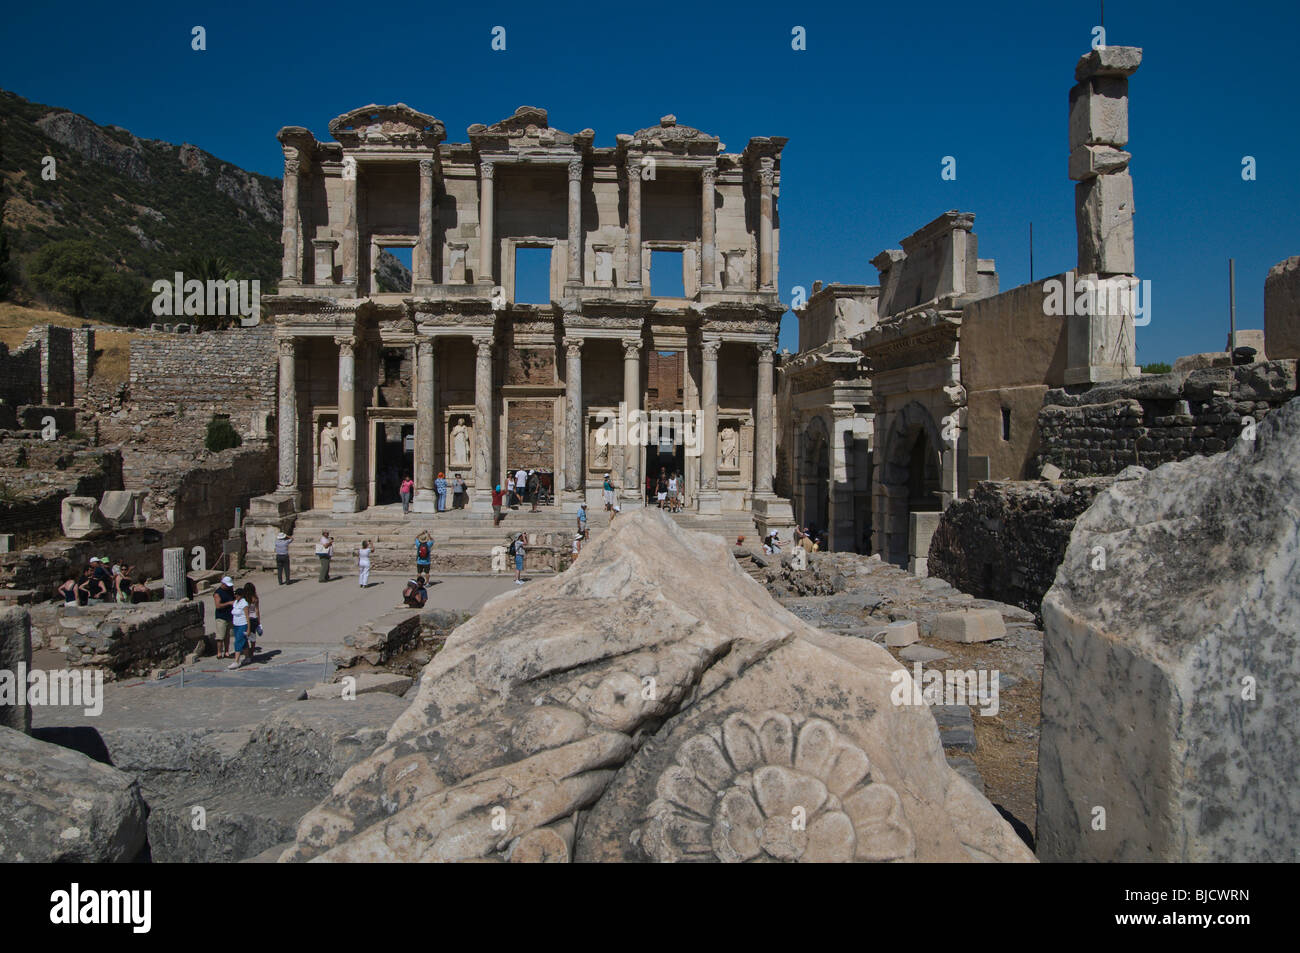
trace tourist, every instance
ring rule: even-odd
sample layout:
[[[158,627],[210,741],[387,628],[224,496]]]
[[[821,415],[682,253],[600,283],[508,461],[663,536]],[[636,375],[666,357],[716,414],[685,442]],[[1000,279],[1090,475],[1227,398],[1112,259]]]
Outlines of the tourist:
[[[507,471],[505,490],[505,505],[510,508],[517,508],[514,501],[515,489],[515,481],[512,471]]]
[[[254,660],[256,652],[258,639],[262,634],[262,628],[260,614],[260,601],[253,583],[249,582],[243,586],[244,597],[248,604],[247,614],[248,618],[248,659],[250,663]]]
[[[132,605],[151,601],[151,593],[148,584],[149,580],[148,577],[142,577],[141,579],[133,583],[130,588],[130,601]]]
[[[213,592],[215,637],[218,659],[226,658],[229,653],[233,622],[233,607],[235,600],[235,593],[232,577],[223,575],[220,585]]]
[[[233,634],[234,660],[227,668],[231,670],[240,668],[244,663],[244,657],[247,652],[248,614],[249,604],[244,595],[242,588],[233,594],[233,600],[231,606],[231,623]]]
[[[806,552],[811,553],[817,550],[817,546],[812,537],[805,528],[797,544],[801,548]]]
[[[668,482],[662,472],[656,483],[655,492],[655,496],[659,509],[664,509],[668,493]]]
[[[577,523],[578,533],[584,541],[588,534],[588,525],[587,508],[585,502],[579,504],[577,516]]]
[[[88,605],[91,597],[91,590],[95,583],[92,566],[88,565],[82,574],[78,582],[76,589],[77,598],[79,605],[84,606]]]
[[[614,519],[617,515],[621,513],[621,506],[615,504],[611,512],[610,520],[611,526]]]
[[[427,601],[426,581],[424,575],[417,575],[417,577],[409,580],[403,592],[403,602],[406,607],[422,609]]]
[[[527,477],[527,491],[531,500],[531,512],[538,512],[538,507],[540,492],[540,475],[534,470],[529,469]]]
[[[524,582],[522,575],[523,571],[527,540],[526,534],[520,533],[516,535],[508,551],[513,556],[516,570],[516,576],[515,585],[522,585]]]
[[[445,512],[447,509],[447,501],[448,483],[443,472],[439,472],[435,480],[435,489],[437,501],[436,512]]]
[[[607,472],[604,477],[603,484],[603,488],[604,504],[606,512],[612,512],[615,503],[614,488],[611,479],[611,473]]]
[[[573,538],[571,554],[574,560],[580,554],[584,537],[582,533],[580,532],[575,534]]]
[[[281,531],[277,536],[274,546],[278,585],[286,585],[290,583],[290,564],[289,547],[294,539]]]
[[[69,607],[77,605],[78,599],[78,581],[75,573],[70,573],[65,576],[63,583],[58,587],[57,592],[63,599],[65,607]]]
[[[115,602],[124,604],[128,603],[131,581],[128,571],[129,567],[125,567],[115,564],[112,568],[113,580],[113,594]]]
[[[399,491],[401,499],[403,515],[408,515],[414,487],[414,482],[409,473],[401,483]]]
[[[678,507],[677,505],[678,497],[678,478],[675,470],[669,476],[667,485],[669,508],[670,512],[676,512]]]
[[[365,540],[357,551],[359,572],[359,587],[365,589],[368,585],[369,576],[371,567],[371,556],[373,549],[370,540]]]
[[[416,565],[417,575],[428,575],[431,564],[431,552],[433,544],[433,540],[427,530],[421,532],[417,535],[415,543],[416,555]]]
[[[461,475],[457,473],[454,478],[453,489],[453,504],[454,508],[459,509],[463,508],[466,504],[467,486]]]
[[[110,601],[112,597],[113,585],[114,581],[110,571],[107,557],[100,557],[90,560],[94,566],[94,577],[95,583],[92,589],[92,595],[102,601]]]
[[[522,468],[518,468],[515,474],[516,502],[520,503],[524,502],[524,496],[528,488],[527,482],[528,478],[528,473]]]
[[[334,543],[331,534],[327,531],[322,531],[322,534],[315,547],[315,552],[320,561],[319,582],[323,583],[329,580],[329,571]]]
[[[494,522],[494,527],[498,526],[502,517],[503,494],[501,485],[496,485],[492,493],[491,500]]]

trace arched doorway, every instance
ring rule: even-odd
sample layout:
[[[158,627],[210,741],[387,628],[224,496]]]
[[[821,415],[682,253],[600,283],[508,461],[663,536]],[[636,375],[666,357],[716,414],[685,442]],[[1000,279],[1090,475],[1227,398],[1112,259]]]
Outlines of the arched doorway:
[[[881,474],[876,521],[879,527],[876,537],[876,547],[884,558],[897,565],[907,566],[909,551],[909,514],[913,512],[936,512],[943,508],[943,446],[938,428],[928,410],[917,401],[912,401],[896,414],[890,427],[884,455],[884,466]]]
[[[802,487],[799,520],[802,526],[824,531],[828,528],[830,483],[831,476],[829,435],[824,420],[815,416],[806,428],[802,436],[804,451],[801,469]]]

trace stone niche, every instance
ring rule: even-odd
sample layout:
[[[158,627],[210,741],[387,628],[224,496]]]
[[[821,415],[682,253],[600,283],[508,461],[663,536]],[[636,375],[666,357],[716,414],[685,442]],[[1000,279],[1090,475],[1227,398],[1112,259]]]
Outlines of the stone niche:
[[[449,407],[443,413],[443,441],[445,466],[441,468],[449,474],[459,472],[468,484],[472,485],[473,456],[475,441],[475,412],[473,406]]]
[[[599,475],[615,470],[617,449],[615,445],[618,438],[616,422],[616,408],[605,410],[596,409],[588,415],[586,452],[587,468],[589,473]],[[602,429],[606,431],[606,436],[601,436]]]

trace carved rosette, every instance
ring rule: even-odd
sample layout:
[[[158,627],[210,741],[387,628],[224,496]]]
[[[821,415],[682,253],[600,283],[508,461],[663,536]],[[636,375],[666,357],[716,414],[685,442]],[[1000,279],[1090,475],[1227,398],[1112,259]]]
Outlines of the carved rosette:
[[[687,739],[656,783],[656,800],[650,804],[644,825],[636,832],[636,839],[649,858],[662,862],[715,859],[726,862],[872,862],[912,860],[915,853],[915,837],[903,814],[899,797],[894,788],[873,779],[868,755],[824,720],[769,711],[732,714],[724,723]]]

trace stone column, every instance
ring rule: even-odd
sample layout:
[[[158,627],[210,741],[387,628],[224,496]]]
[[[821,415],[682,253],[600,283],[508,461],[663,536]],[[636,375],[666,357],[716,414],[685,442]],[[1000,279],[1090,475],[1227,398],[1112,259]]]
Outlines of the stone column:
[[[640,416],[641,372],[641,341],[637,339],[624,339],[624,402],[627,421],[627,441],[624,445],[623,499],[639,499],[642,493],[640,468],[640,441],[632,439],[640,428],[635,426]]]
[[[434,162],[430,159],[420,159],[419,164],[419,177],[420,181],[419,202],[418,242],[416,257],[414,263],[413,284],[418,281],[429,282],[433,280],[432,268],[433,254]]]
[[[298,471],[297,438],[298,428],[296,390],[296,348],[294,339],[280,339],[278,343],[279,371],[278,384],[278,491],[296,493]]]
[[[433,340],[425,339],[416,343],[416,428],[415,477],[416,489],[411,509],[417,512],[436,512],[435,471],[436,413],[435,344]]]
[[[771,495],[773,483],[773,423],[772,416],[773,400],[773,369],[774,349],[772,345],[767,344],[758,346],[757,374],[757,399],[754,456],[754,495]]]
[[[355,354],[356,338],[350,337],[335,338],[339,346],[338,393],[338,440],[337,485],[333,500],[332,510],[336,513],[353,513],[358,511],[358,498],[355,485],[355,464],[357,437],[357,429],[361,424],[356,414]]]
[[[769,157],[765,157],[760,160],[759,178],[761,190],[760,197],[760,254],[759,266],[760,290],[773,290],[773,222],[774,218],[773,201],[774,161]]]
[[[299,284],[301,277],[301,264],[299,216],[299,194],[300,166],[299,149],[287,146],[284,150],[284,177],[282,189],[283,215],[282,246],[283,250],[282,271],[282,284]]]
[[[642,272],[641,227],[641,178],[640,157],[628,154],[626,169],[628,179],[627,272],[623,285],[640,287]]]
[[[582,207],[581,196],[581,187],[583,171],[583,161],[578,157],[568,163],[568,277],[567,283],[579,285],[585,284],[582,262],[583,243],[581,224]]]
[[[717,513],[721,511],[720,496],[718,489],[717,444],[717,364],[720,342],[716,340],[704,340],[701,349],[702,358],[700,400],[701,484],[698,496],[698,508],[701,513]]]
[[[581,355],[583,339],[570,337],[565,340],[566,352],[565,489],[579,503],[584,496],[584,463],[582,365]]]
[[[356,159],[351,156],[345,156],[342,167],[344,217],[342,239],[342,283],[355,289],[358,283],[359,251],[358,206],[358,171]]]
[[[187,597],[186,570],[186,549],[181,547],[163,549],[163,565],[164,599],[169,600],[179,600]]]
[[[0,670],[13,679],[15,689],[0,707],[0,727],[28,734],[31,728],[31,709],[29,701],[27,675],[32,659],[30,612],[26,607],[11,606],[0,608]]]
[[[476,283],[485,283],[495,284],[493,269],[494,235],[494,164],[490,162],[483,162],[480,167],[480,188],[479,233],[480,237],[479,266],[475,276]]]
[[[708,167],[702,170],[702,206],[701,257],[701,288],[711,290],[716,287],[716,246],[715,229],[716,225],[715,202],[716,167]]]
[[[474,508],[479,511],[486,510],[490,512],[490,496],[495,483],[493,468],[493,448],[494,442],[492,340],[491,336],[475,336],[474,341],[477,351],[475,385],[475,419],[473,468],[475,485],[474,492]]]

